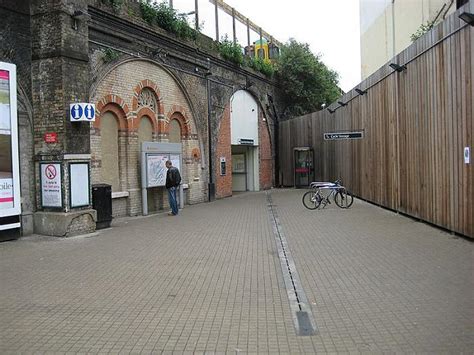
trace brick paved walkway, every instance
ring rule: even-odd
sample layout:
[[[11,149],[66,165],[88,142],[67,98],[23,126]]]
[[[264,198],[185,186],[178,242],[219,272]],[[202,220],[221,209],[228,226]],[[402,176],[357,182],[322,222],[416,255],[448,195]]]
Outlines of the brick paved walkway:
[[[112,228],[89,236],[64,239],[37,236],[0,244],[0,353],[56,352],[87,353],[169,353],[173,352],[244,353],[404,352],[471,352],[474,347],[473,243],[425,225],[359,201],[349,210],[341,210],[331,205],[323,211],[307,211],[301,204],[302,190],[271,190],[271,196],[317,327],[317,334],[312,336],[296,335],[265,192],[244,194],[207,204],[186,207],[178,217],[156,216],[118,220]]]

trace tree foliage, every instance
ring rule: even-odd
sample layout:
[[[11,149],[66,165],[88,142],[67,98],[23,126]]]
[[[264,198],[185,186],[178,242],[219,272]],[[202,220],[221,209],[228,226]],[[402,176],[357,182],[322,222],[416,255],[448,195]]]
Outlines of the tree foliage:
[[[338,85],[338,74],[334,71],[329,69],[321,60],[320,55],[314,55],[310,50],[308,44],[299,43],[293,39],[289,39],[291,40],[281,48],[281,54],[277,62],[277,78],[280,91],[281,97],[285,106],[283,115],[286,117],[291,117],[298,116],[317,111],[321,109],[321,105],[330,103],[336,100],[342,93]]]

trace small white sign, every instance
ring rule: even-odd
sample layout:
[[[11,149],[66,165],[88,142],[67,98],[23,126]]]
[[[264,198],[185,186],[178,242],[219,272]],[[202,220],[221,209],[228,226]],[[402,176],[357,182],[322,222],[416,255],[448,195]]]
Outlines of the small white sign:
[[[62,207],[61,165],[58,163],[40,163],[41,175],[41,199],[43,207]]]
[[[95,121],[95,105],[90,103],[74,103],[70,104],[70,121],[72,122],[83,121],[87,121],[91,122]]]
[[[469,147],[465,147],[464,150],[464,163],[466,164],[470,164],[470,149]]]

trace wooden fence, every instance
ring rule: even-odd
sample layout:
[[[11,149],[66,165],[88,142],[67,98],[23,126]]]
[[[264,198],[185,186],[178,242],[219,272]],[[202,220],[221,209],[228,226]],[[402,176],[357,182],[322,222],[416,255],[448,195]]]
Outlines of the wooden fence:
[[[434,224],[474,239],[474,192],[473,156],[474,77],[472,69],[474,65],[474,28],[459,19],[458,15],[463,12],[474,13],[474,2],[471,1],[397,56],[391,62],[406,66],[406,70],[399,72],[386,65],[359,85],[358,89],[367,90],[366,94],[361,95],[353,90],[339,100],[348,105],[331,104],[330,109],[337,109],[335,113],[324,110],[280,123],[279,146],[280,184],[291,187],[294,183],[294,173],[293,148],[306,146],[314,149],[315,180],[331,180],[339,178],[360,198]],[[364,138],[357,140],[323,140],[324,132],[364,131]],[[471,149],[470,163],[466,163],[464,157],[465,146]]]

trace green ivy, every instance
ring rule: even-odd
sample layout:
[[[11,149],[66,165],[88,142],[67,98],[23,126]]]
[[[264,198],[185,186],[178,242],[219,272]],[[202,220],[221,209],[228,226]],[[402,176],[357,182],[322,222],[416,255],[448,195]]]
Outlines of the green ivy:
[[[119,52],[115,50],[110,48],[107,48],[102,50],[103,54],[104,54],[103,57],[104,62],[107,63],[111,62],[119,58],[120,55]]]
[[[417,31],[410,36],[412,42],[414,42],[419,38],[429,31],[434,27],[435,23],[434,21],[427,21],[427,23],[425,24],[421,24]]]
[[[223,58],[232,62],[239,65],[244,65],[244,59],[242,49],[239,44],[229,40],[227,36],[223,37],[218,45],[219,52]]]

